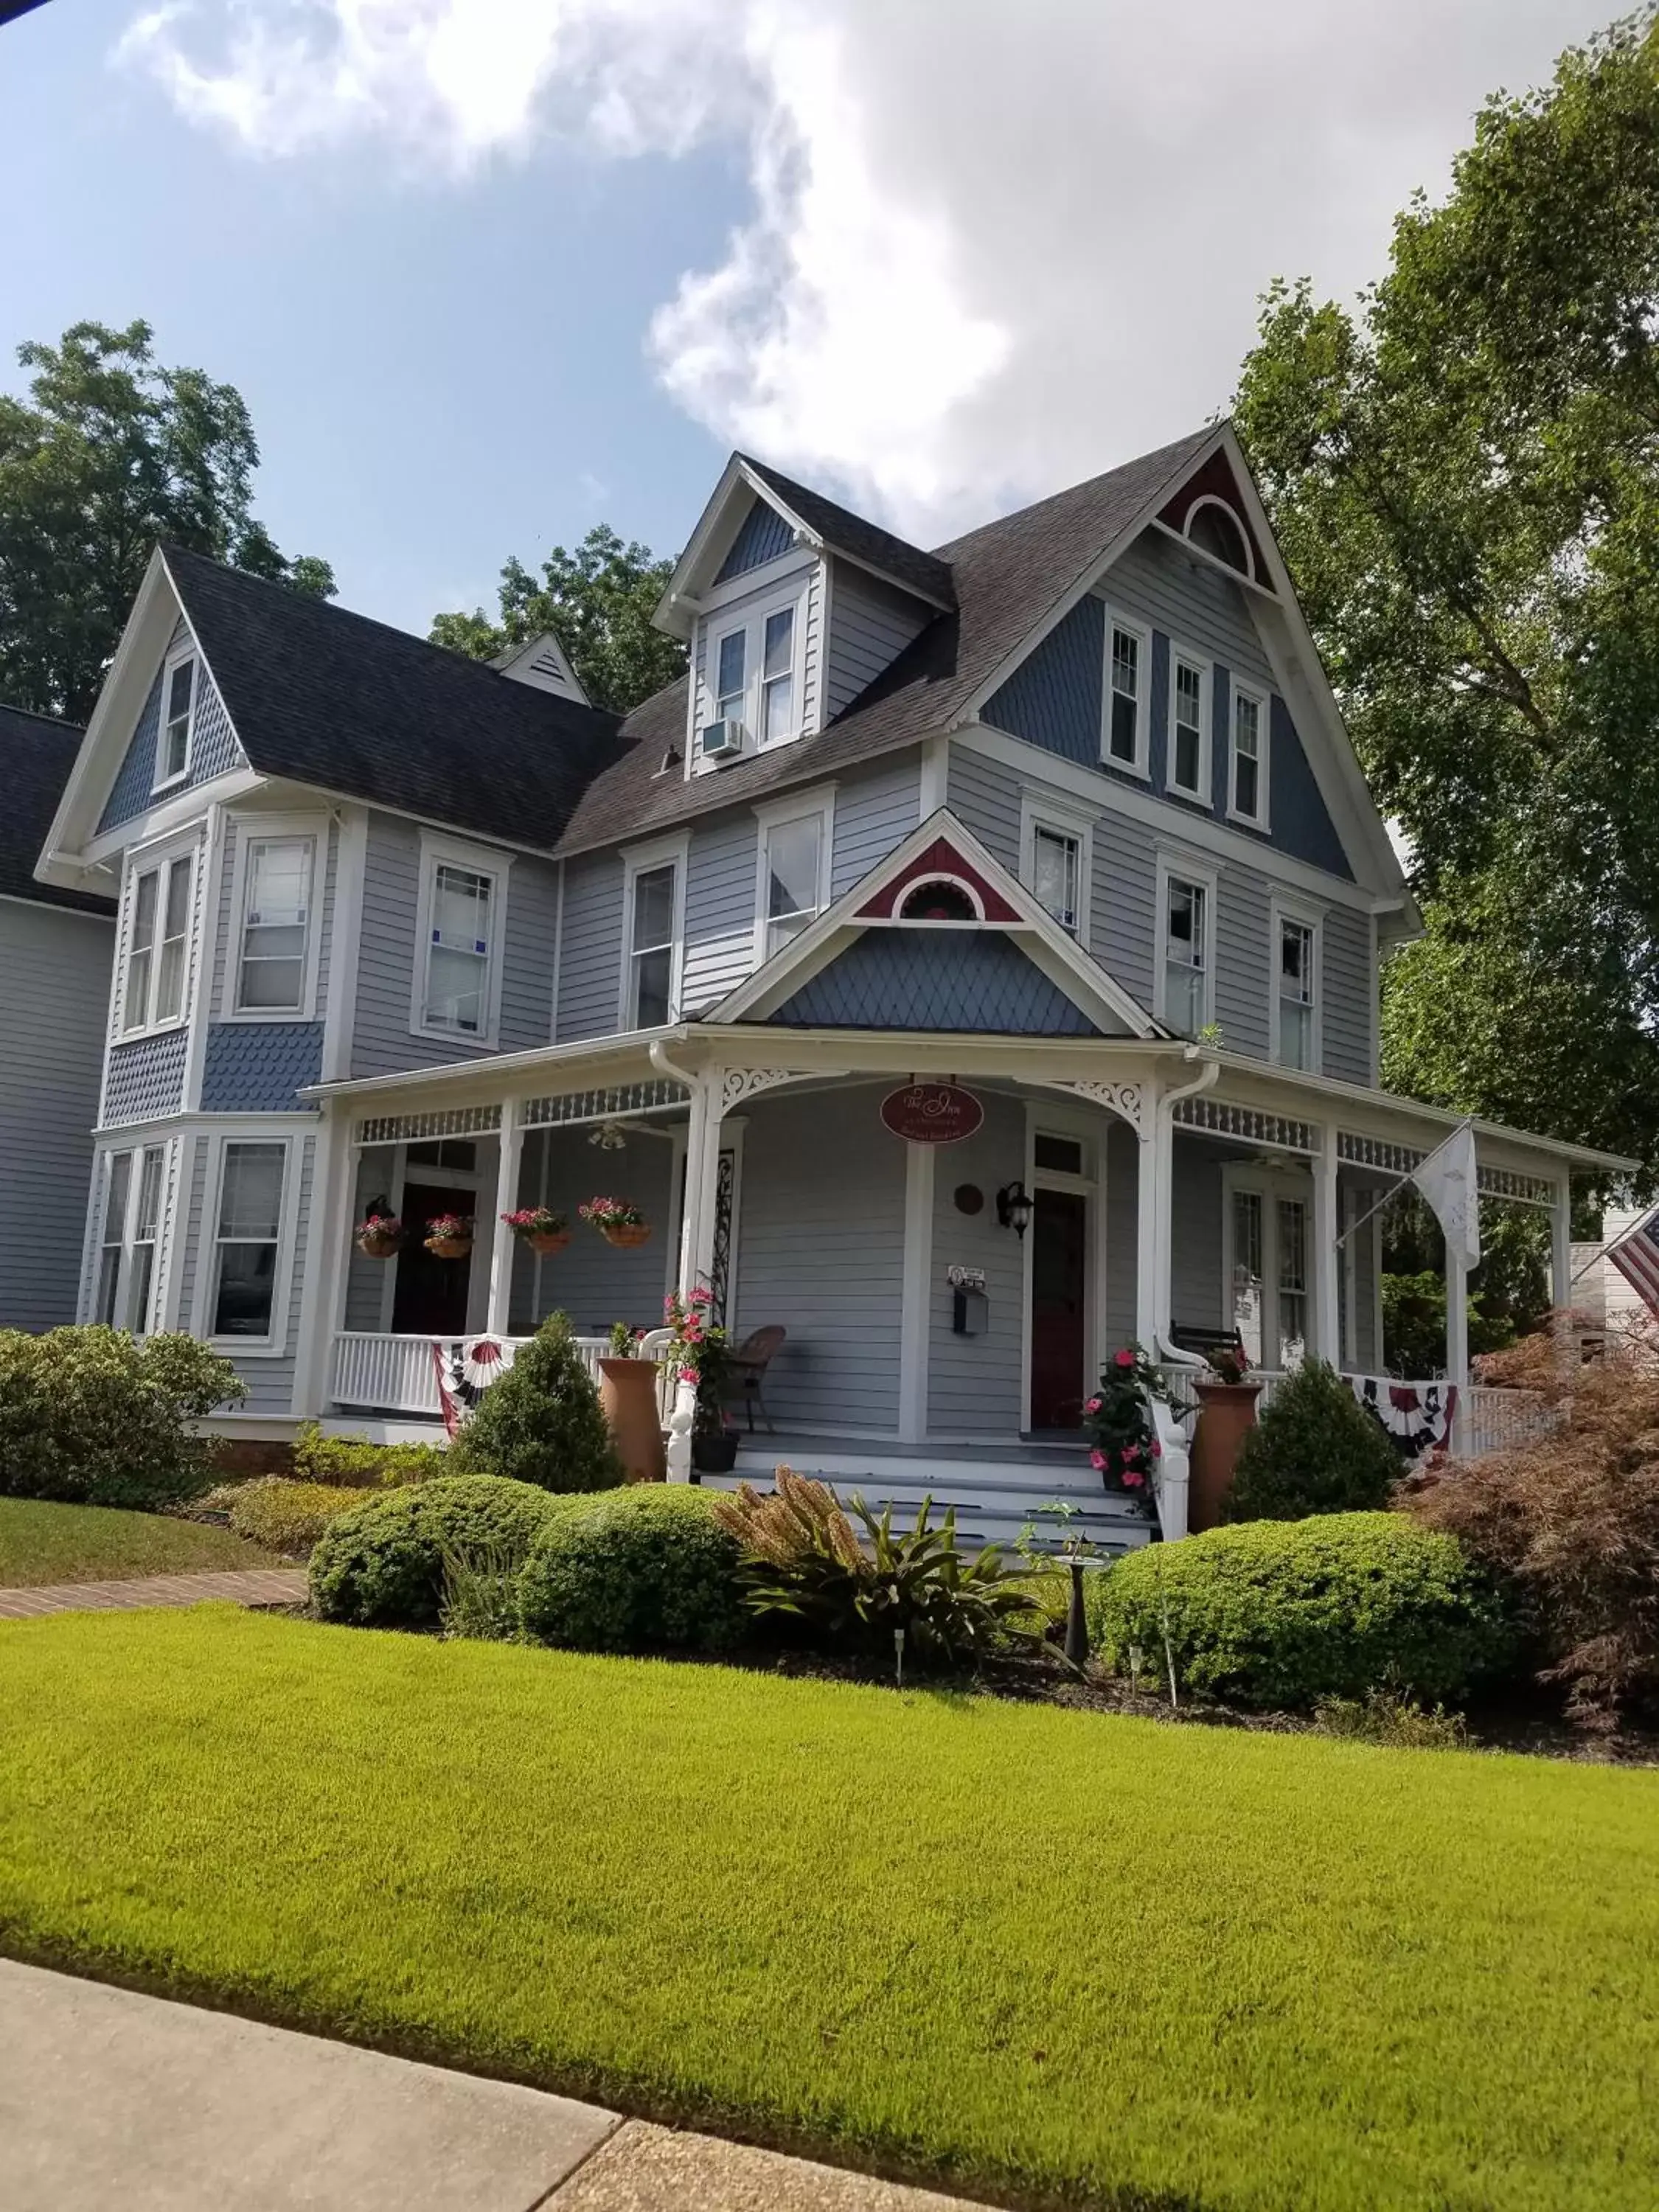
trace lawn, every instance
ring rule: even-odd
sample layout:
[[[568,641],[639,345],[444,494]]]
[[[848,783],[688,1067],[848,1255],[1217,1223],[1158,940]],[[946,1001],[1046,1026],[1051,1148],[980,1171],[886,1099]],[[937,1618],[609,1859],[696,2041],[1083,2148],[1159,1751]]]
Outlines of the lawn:
[[[0,1588],[18,1588],[195,1571],[225,1571],[283,1564],[221,1527],[193,1523],[156,1515],[82,1505],[0,1498]]]
[[[465,2065],[1025,2202],[1185,2212],[1648,2209],[1659,2151],[1659,1775],[1486,1754],[1400,1753],[1297,1736],[1164,1726],[1034,1705],[333,1629],[216,1607],[173,1613],[70,1615],[0,1629],[0,1948]]]

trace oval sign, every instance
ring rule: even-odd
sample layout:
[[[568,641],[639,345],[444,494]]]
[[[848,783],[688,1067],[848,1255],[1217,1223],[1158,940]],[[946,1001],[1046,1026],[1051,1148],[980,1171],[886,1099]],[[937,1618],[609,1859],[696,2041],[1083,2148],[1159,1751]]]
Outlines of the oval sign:
[[[976,1096],[952,1084],[929,1083],[909,1085],[884,1097],[880,1109],[883,1123],[894,1134],[912,1142],[935,1145],[954,1143],[973,1135],[983,1123],[983,1109]]]

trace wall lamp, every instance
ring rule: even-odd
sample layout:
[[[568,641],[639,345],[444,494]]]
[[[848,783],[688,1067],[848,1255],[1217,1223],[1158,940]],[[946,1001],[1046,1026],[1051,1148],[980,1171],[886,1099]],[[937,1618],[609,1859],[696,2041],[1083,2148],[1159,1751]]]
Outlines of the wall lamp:
[[[1017,1180],[999,1188],[995,1199],[998,1223],[1005,1228],[1012,1227],[1022,1241],[1032,1218],[1033,1202],[1022,1181]]]

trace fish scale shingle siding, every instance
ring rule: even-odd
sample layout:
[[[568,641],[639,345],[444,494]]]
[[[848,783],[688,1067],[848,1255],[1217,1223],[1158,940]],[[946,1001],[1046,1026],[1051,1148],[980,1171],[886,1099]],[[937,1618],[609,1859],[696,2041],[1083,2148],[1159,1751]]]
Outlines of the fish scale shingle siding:
[[[869,930],[811,978],[769,1018],[780,1027],[866,1028],[1037,1036],[1094,1036],[1099,1033],[1081,1010],[1001,932],[972,929],[955,931]]]
[[[102,1119],[106,1126],[124,1125],[157,1118],[181,1109],[189,1039],[188,1027],[180,1028],[111,1047],[107,1056]]]
[[[299,1022],[218,1022],[209,1025],[203,1065],[200,1103],[203,1112],[283,1112],[304,1109],[306,1103],[295,1096],[299,1087],[316,1083],[320,1077],[323,1026],[321,1021]]]
[[[118,773],[99,826],[100,833],[139,817],[155,802],[154,786],[160,725],[163,669],[159,668]],[[198,658],[196,708],[187,775],[179,784],[169,787],[168,798],[246,764],[225,708],[204,665]],[[186,641],[189,634],[181,618],[167,649]]]

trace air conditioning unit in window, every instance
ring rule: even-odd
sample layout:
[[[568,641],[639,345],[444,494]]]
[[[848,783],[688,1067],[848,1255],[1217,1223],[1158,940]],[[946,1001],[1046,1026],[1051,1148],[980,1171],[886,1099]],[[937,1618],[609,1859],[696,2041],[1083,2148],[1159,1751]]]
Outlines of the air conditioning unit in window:
[[[702,726],[699,732],[698,750],[701,759],[715,760],[734,757],[742,752],[744,735],[743,725],[735,720],[726,718],[715,720]]]

